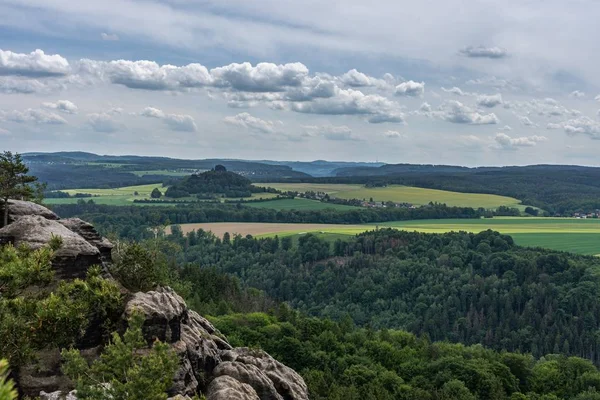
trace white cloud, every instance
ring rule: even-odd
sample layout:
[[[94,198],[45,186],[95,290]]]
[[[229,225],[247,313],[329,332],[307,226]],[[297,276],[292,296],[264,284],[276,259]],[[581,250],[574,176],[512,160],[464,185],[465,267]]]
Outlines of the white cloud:
[[[511,131],[512,129],[509,125],[505,125],[502,129],[502,130],[507,131]]]
[[[469,46],[460,50],[459,53],[464,56],[474,58],[483,58],[498,59],[506,57],[508,54],[507,50],[503,48],[497,47],[471,46]]]
[[[441,90],[447,93],[453,94],[459,96],[464,96],[471,95],[471,93],[468,93],[463,91],[459,88],[455,86],[449,89],[448,89],[444,87],[441,87]]]
[[[54,109],[65,113],[72,114],[76,114],[78,111],[78,107],[72,102],[68,100],[60,100],[54,103],[50,102],[43,102],[42,106],[49,109]]]
[[[4,77],[0,76],[0,93],[7,94],[26,94],[47,93],[60,90],[64,88],[64,84],[58,80],[52,79],[46,79],[42,80],[24,77],[8,76]]]
[[[409,96],[413,97],[422,96],[425,90],[425,82],[416,82],[411,80],[406,82],[403,82],[396,86],[395,91],[396,96]]]
[[[478,105],[484,107],[488,108],[492,108],[503,103],[501,94],[496,94],[494,95],[484,95],[478,96],[476,101]]]
[[[147,107],[139,114],[145,117],[161,119],[170,129],[174,131],[193,132],[197,131],[197,126],[193,117],[189,115],[183,114],[168,114],[161,110],[153,107]]]
[[[5,129],[1,128],[0,129],[0,136],[6,136],[11,135],[11,132]]]
[[[120,124],[116,122],[110,114],[106,113],[93,113],[87,115],[87,123],[91,126],[94,131],[104,133],[112,133],[117,131],[121,128]]]
[[[229,116],[224,118],[224,122],[233,125],[243,127],[250,130],[262,133],[273,133],[284,124],[280,121],[276,121],[266,120],[256,117],[255,117],[248,113],[244,112],[233,116]]]
[[[215,86],[230,87],[236,90],[252,92],[278,92],[283,91],[288,87],[297,87],[301,85],[304,80],[308,75],[308,69],[303,63],[291,63],[282,65],[278,65],[271,63],[260,63],[254,66],[247,62],[241,64],[233,63],[226,66],[215,68],[210,71],[211,76],[213,77]]]
[[[437,115],[444,120],[453,123],[478,125],[493,124],[497,124],[500,122],[498,118],[494,113],[486,114],[482,114],[458,101],[451,100],[446,102],[440,107],[440,111],[436,112]]]
[[[383,135],[388,138],[404,138],[407,136],[401,132],[389,130],[385,132],[384,133]]]
[[[49,55],[38,49],[28,54],[20,53],[15,53],[11,51],[4,51],[0,49],[0,75],[10,75],[34,77],[39,77],[62,76],[69,74],[71,70],[69,63],[66,59],[59,55]]]
[[[504,133],[499,133],[494,137],[497,147],[505,149],[515,149],[519,147],[531,147],[536,145],[537,143],[542,142],[547,140],[547,138],[543,136],[537,136],[537,135],[525,137],[519,137],[513,138]]]
[[[600,102],[600,95],[598,95],[594,98],[596,100],[594,101]]]
[[[355,140],[359,140],[352,135],[352,131],[349,127],[344,125],[340,126],[328,125],[322,125],[320,126],[303,126],[305,131],[304,136],[310,137],[321,136],[328,140],[342,141]]]
[[[546,129],[550,130],[559,129],[563,128],[563,125],[558,123],[548,123],[546,127]]]
[[[423,103],[422,103],[419,109],[419,111],[427,113],[432,111],[432,108],[430,104],[426,102],[425,102]]]
[[[352,69],[340,76],[338,79],[344,84],[351,87],[363,87],[376,86],[381,85],[387,82],[369,76],[356,70],[357,69]]]
[[[545,97],[544,102],[549,105],[556,106],[558,105],[558,101],[552,98],[546,98]]]
[[[396,103],[391,101],[385,97],[374,94],[365,94],[360,91],[351,89],[338,89],[335,96],[330,98],[316,99],[311,102],[292,103],[291,109],[297,112],[311,114],[344,115],[367,115],[369,123],[396,122],[404,122],[404,116],[400,111],[400,106]]]
[[[569,96],[572,97],[576,98],[580,98],[585,97],[585,93],[581,91],[577,90],[571,92]]]
[[[529,117],[525,116],[518,116],[519,121],[524,125],[527,126],[537,126]]]
[[[107,41],[119,41],[120,39],[118,35],[114,33],[111,34],[103,32],[100,35],[102,40]]]
[[[0,111],[0,120],[5,120],[20,123],[27,123],[31,122],[37,124],[41,124],[58,125],[67,124],[67,121],[59,115],[42,109],[31,109],[31,108],[24,111],[19,111],[15,110],[6,112]]]
[[[582,134],[590,136],[593,139],[600,139],[600,123],[588,117],[579,117],[581,118],[572,119],[563,123],[562,125],[566,133],[571,136],[578,134]]]

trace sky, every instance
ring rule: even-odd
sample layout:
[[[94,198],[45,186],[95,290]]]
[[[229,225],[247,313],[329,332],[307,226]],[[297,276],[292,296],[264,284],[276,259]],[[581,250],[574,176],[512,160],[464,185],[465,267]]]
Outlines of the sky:
[[[503,0],[423,0],[418,2],[338,0],[114,0],[92,1],[54,0],[0,0],[0,127],[0,149],[20,152],[76,150],[107,154],[156,155],[183,158],[236,158],[240,159],[377,161],[391,163],[455,164],[467,166],[549,164],[599,165],[600,135],[600,50],[596,27],[600,4],[597,0]]]

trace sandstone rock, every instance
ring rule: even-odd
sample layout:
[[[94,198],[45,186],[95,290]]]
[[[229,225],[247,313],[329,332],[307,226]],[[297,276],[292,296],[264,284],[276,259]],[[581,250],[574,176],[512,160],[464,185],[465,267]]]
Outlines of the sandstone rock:
[[[177,354],[180,360],[180,365],[173,378],[173,384],[168,393],[172,395],[180,394],[193,396],[196,392],[198,388],[198,383],[191,363],[188,357],[188,352],[186,344],[182,341],[178,341],[171,346],[172,350]]]
[[[77,400],[76,393],[75,389],[72,391],[66,394],[60,391],[50,392],[52,393],[47,393],[43,391],[40,392],[40,400]]]
[[[213,376],[217,377],[224,376],[228,376],[233,378],[242,383],[250,385],[261,400],[283,400],[283,397],[277,393],[277,391],[272,382],[259,368],[251,364],[245,364],[238,362],[227,361],[219,364],[213,372]]]
[[[240,363],[256,366],[261,371],[271,380],[278,393],[286,399],[292,399],[296,400],[303,399],[308,399],[308,389],[302,377],[296,372],[273,358],[262,350],[255,350],[247,348],[236,348],[232,350],[223,351],[221,354],[223,361],[236,361]]]
[[[114,245],[108,240],[100,236],[94,227],[90,224],[78,218],[72,218],[68,219],[60,219],[58,222],[73,232],[79,235],[89,243],[98,249],[104,262],[111,262],[111,251]]]
[[[17,246],[24,244],[33,249],[37,249],[47,244],[53,236],[60,236],[63,240],[63,245],[55,254],[53,265],[58,279],[65,279],[84,278],[89,267],[93,265],[100,265],[102,262],[99,250],[86,241],[83,237],[72,231],[57,221],[48,219],[39,215],[20,217],[14,222],[0,229],[0,239],[11,242]]]
[[[59,218],[56,214],[47,208],[32,202],[17,200],[9,200],[9,223],[13,222],[24,216],[40,216],[50,220],[58,220]]]
[[[206,395],[207,400],[260,400],[260,399],[254,390],[250,385],[242,383],[231,377],[225,375],[217,378],[212,381],[209,386]]]

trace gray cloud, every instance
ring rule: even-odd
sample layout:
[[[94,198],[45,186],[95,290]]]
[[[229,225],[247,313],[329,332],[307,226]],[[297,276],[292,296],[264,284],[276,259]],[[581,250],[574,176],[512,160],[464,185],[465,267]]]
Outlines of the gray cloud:
[[[455,86],[449,89],[448,89],[444,87],[441,87],[441,90],[447,93],[453,94],[459,96],[464,96],[471,95],[471,93],[468,93],[463,91],[459,88]]]
[[[458,101],[451,100],[444,103],[436,113],[439,117],[446,121],[453,123],[478,125],[495,124],[499,124],[499,119],[494,113],[486,114],[482,114]]]
[[[115,121],[111,115],[107,113],[93,113],[87,115],[87,123],[91,126],[94,131],[104,133],[113,133],[121,129],[121,125]]]
[[[394,78],[390,74],[386,74],[387,80],[383,80],[372,77],[360,72],[355,69],[352,69],[337,78],[338,80],[345,85],[352,87],[366,87],[381,86],[385,85],[389,82],[393,82]]]
[[[410,80],[406,82],[403,82],[396,86],[395,91],[396,96],[409,96],[413,97],[422,96],[425,90],[425,82],[415,82]]]
[[[261,133],[273,133],[284,124],[280,121],[264,120],[260,118],[252,116],[250,113],[245,112],[233,116],[229,116],[224,118],[224,122],[233,125],[243,127],[250,130]]]
[[[459,53],[464,56],[474,58],[485,58],[496,59],[505,58],[508,54],[507,50],[503,48],[497,47],[471,46],[469,46],[460,50]]]
[[[588,117],[579,117],[581,118],[572,119],[562,123],[564,130],[567,134],[572,136],[578,134],[583,134],[589,136],[593,139],[600,139],[600,123]]]
[[[60,55],[53,55],[45,54],[44,51],[38,49],[28,54],[19,53],[15,53],[11,51],[4,51],[0,49],[0,75],[9,75],[33,77],[41,77],[64,76],[70,73],[71,69],[68,61]]]
[[[406,135],[398,131],[389,130],[383,133],[383,134],[385,137],[395,139],[406,138]]]
[[[308,68],[301,63],[293,63],[281,65],[277,65],[272,63],[260,63],[254,66],[247,62],[241,64],[233,63],[229,65],[212,69],[210,73],[214,80],[215,86],[230,87],[236,90],[252,92],[278,92],[283,91],[288,87],[298,87],[308,75]]]
[[[498,105],[501,105],[503,102],[501,94],[496,94],[494,95],[482,95],[478,96],[476,101],[479,106],[488,108],[492,108]]]
[[[585,97],[585,93],[581,91],[577,90],[576,90],[572,92],[571,92],[569,96],[575,98],[581,98]]]
[[[537,126],[529,117],[525,116],[518,116],[519,121],[524,125],[527,126]]]
[[[41,105],[44,107],[50,109],[54,109],[65,113],[72,114],[76,114],[78,110],[78,107],[72,102],[68,100],[60,100],[54,103],[50,102],[46,102]]]

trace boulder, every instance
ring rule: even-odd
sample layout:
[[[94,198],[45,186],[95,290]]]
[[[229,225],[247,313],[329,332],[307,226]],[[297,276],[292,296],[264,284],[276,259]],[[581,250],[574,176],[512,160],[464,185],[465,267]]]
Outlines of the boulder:
[[[94,227],[90,224],[78,218],[71,218],[69,219],[60,219],[58,222],[73,232],[79,235],[89,243],[100,251],[100,254],[104,262],[111,262],[112,258],[111,253],[113,245],[110,241],[105,238],[101,237]]]
[[[102,264],[100,250],[86,241],[83,237],[67,228],[58,221],[46,218],[40,215],[28,215],[20,217],[14,222],[0,229],[0,242],[10,242],[17,246],[24,244],[33,249],[37,249],[48,244],[54,235],[62,238],[64,244],[55,254],[53,264],[56,279],[64,279],[85,278],[89,266]]]
[[[206,393],[206,399],[209,400],[261,400],[260,399],[254,390],[250,385],[243,383],[229,376],[224,375],[213,380],[210,384]]]
[[[251,386],[261,400],[283,400],[282,396],[278,394],[276,389],[273,383],[259,368],[254,365],[237,362],[226,361],[219,364],[213,372],[213,376],[217,378],[221,376],[228,376],[233,378],[240,382]]]
[[[255,366],[271,380],[276,390],[283,398],[297,400],[304,399],[308,399],[308,389],[302,377],[295,371],[276,360],[264,351],[246,348],[235,348],[235,349],[223,351],[220,356],[224,362],[229,361]]]
[[[24,216],[40,216],[50,220],[58,220],[59,218],[56,214],[47,208],[38,204],[32,202],[17,200],[8,200],[9,208],[9,223],[13,222]]]

